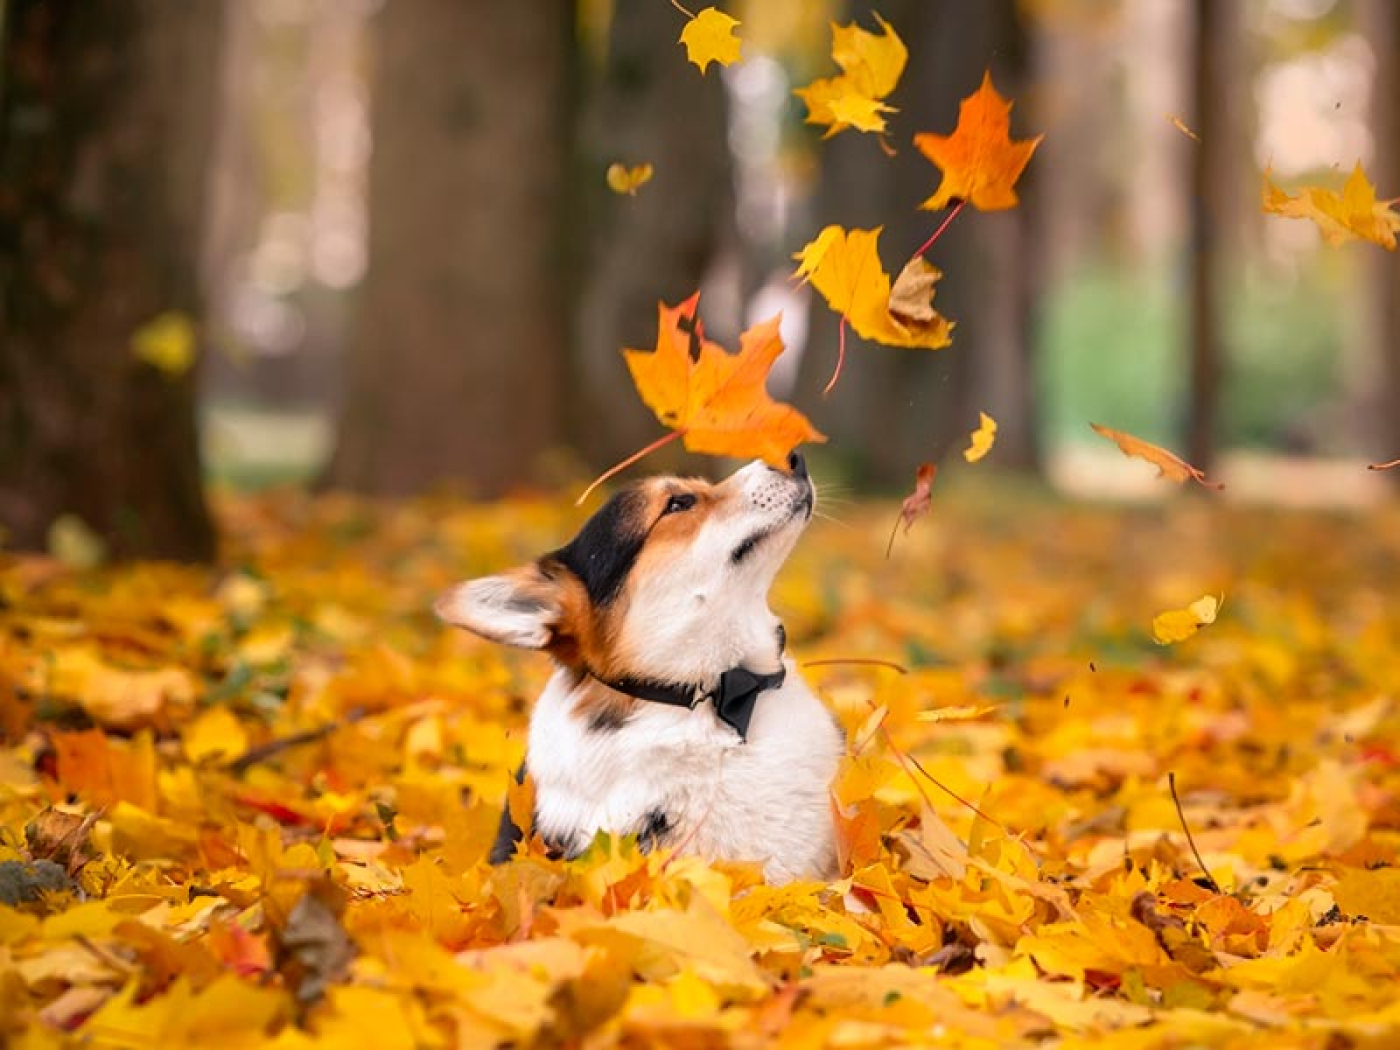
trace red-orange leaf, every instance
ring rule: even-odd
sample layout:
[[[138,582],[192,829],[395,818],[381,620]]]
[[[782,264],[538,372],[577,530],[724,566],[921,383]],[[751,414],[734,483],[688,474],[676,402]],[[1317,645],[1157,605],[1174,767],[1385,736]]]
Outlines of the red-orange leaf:
[[[1225,488],[1223,483],[1206,481],[1204,472],[1186,462],[1167,450],[1129,434],[1093,423],[1091,427],[1102,436],[1116,443],[1125,455],[1143,459],[1158,467],[1159,476],[1165,477],[1179,484],[1192,479],[1204,487],[1218,490]]]
[[[940,210],[955,199],[966,200],[978,209],[987,211],[1009,209],[1019,203],[1014,186],[1042,137],[1013,141],[1009,134],[1011,104],[996,91],[987,72],[979,89],[961,101],[958,122],[951,136],[920,132],[914,138],[914,145],[943,172],[943,177],[936,193],[919,206],[925,210]]]
[[[937,465],[930,463],[923,463],[917,469],[914,490],[910,495],[904,498],[899,515],[891,531],[886,553],[887,559],[891,551],[894,539],[901,521],[903,522],[906,535],[916,519],[929,511],[931,504],[931,486],[936,477]]]

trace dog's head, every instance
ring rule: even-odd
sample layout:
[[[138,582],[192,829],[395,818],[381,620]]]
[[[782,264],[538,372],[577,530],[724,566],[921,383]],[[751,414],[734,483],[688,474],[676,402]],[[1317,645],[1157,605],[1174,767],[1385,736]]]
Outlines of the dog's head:
[[[768,588],[813,513],[815,494],[800,454],[791,455],[786,473],[755,461],[716,485],[694,478],[653,477],[622,490],[588,520],[570,544],[512,571],[459,584],[441,597],[434,608],[442,619],[500,643],[548,650],[561,662],[606,678],[635,677],[666,681],[698,680],[754,658],[771,664],[778,623],[766,604]]]

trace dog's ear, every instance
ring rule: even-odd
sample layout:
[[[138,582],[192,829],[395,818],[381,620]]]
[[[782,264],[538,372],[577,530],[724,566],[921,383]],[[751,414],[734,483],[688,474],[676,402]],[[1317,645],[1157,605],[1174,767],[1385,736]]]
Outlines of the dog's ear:
[[[562,586],[537,564],[530,564],[499,574],[464,582],[444,593],[435,603],[434,610],[443,621],[464,628],[493,641],[524,648],[541,649],[550,643],[562,616]]]

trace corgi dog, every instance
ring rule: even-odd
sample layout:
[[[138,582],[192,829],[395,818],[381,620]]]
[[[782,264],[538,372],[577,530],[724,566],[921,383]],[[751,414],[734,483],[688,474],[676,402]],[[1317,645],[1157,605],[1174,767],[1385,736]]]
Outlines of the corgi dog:
[[[709,858],[760,861],[769,882],[836,877],[836,851],[828,791],[844,747],[842,730],[785,656],[785,630],[766,602],[771,583],[812,516],[816,495],[801,454],[791,454],[786,472],[755,461],[719,483],[667,476],[642,480],[612,497],[567,545],[514,570],[458,584],[434,606],[441,619],[499,643],[548,652],[556,665],[530,720],[525,765],[535,782],[535,830],[555,853],[570,857],[584,851],[598,831],[637,836],[643,849],[663,845]],[[505,812],[491,862],[509,860],[521,835]]]

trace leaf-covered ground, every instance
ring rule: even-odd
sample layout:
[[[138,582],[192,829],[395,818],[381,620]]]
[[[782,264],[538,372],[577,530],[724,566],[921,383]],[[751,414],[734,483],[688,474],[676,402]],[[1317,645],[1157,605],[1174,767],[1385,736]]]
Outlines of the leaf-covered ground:
[[[532,854],[494,871],[483,863],[546,661],[441,629],[425,610],[444,585],[548,550],[578,519],[562,497],[474,507],[439,501],[392,507],[289,495],[224,501],[225,559],[216,571],[145,565],[82,575],[49,560],[8,557],[0,565],[0,904],[0,1044],[104,1046],[760,1046],[1392,1046],[1400,1029],[1400,510],[1361,517],[1234,509],[1206,497],[1139,509],[1091,508],[951,491],[883,558],[894,506],[835,508],[843,523],[816,523],[774,592],[805,673],[848,727],[853,755],[836,786],[848,869],[841,884],[765,887],[748,866],[714,866],[605,840],[572,864]],[[1151,617],[1207,594],[1225,594],[1219,621],[1172,648],[1151,642]]]

